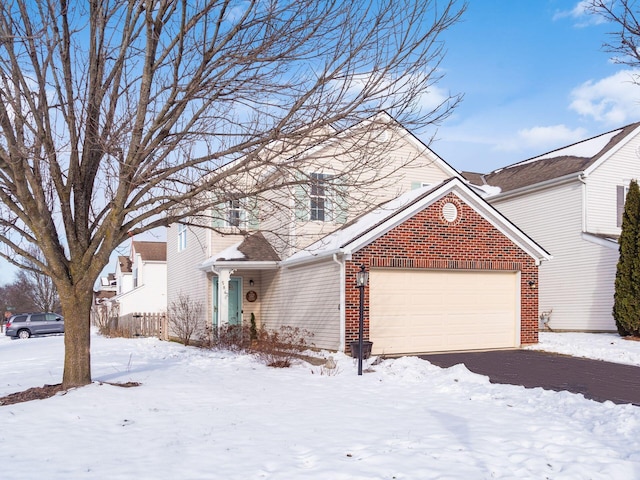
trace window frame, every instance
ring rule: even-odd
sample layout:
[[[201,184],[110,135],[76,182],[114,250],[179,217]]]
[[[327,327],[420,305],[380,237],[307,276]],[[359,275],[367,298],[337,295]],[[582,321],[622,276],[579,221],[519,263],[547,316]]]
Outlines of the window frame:
[[[616,227],[621,228],[623,219],[626,200],[627,195],[629,190],[629,183],[624,183],[626,184],[616,186],[617,191],[616,194]],[[619,198],[621,193],[621,198]]]
[[[327,195],[326,187],[327,181],[330,177],[330,175],[316,172],[310,174],[311,184],[310,182],[309,201],[309,217],[310,221],[325,222],[330,221],[329,208],[330,200],[329,195]]]
[[[226,203],[226,215],[225,222],[227,227],[234,227],[242,229],[246,229],[247,225],[247,211],[243,202],[239,199],[235,199],[233,200],[228,200]]]
[[[187,247],[187,225],[183,223],[179,223],[178,226],[178,240],[177,251],[179,252],[184,251]]]

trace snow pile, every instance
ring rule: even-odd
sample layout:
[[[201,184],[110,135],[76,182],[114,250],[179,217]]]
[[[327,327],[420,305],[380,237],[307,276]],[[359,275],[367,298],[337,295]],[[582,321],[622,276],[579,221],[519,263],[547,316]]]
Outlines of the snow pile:
[[[461,365],[444,370],[416,358],[406,357],[366,366],[365,374],[359,378],[354,360],[343,355],[334,355],[338,367],[332,372],[302,362],[290,369],[268,369],[250,356],[201,350],[152,339],[108,339],[93,335],[92,362],[95,384],[44,400],[0,407],[0,442],[3,454],[0,477],[5,480],[24,479],[126,478],[151,479],[349,479],[566,479],[640,479],[640,408],[628,405],[601,404],[570,393],[491,384],[486,377],[471,373]],[[56,336],[17,341],[0,338],[0,353],[4,365],[0,373],[0,395],[61,381],[64,337]],[[570,349],[587,356],[609,350],[633,363],[640,361],[636,342],[616,341],[614,336],[579,334],[543,334],[541,348]],[[121,388],[103,382],[141,382],[139,387]]]
[[[640,342],[623,338],[616,334],[609,334],[559,333],[540,332],[539,344],[531,346],[526,348],[541,350],[580,357],[640,366]]]

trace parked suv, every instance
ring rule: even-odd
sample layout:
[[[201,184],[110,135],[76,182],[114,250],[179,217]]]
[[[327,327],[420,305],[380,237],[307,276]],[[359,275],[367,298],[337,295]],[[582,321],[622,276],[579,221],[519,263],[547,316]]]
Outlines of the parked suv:
[[[11,316],[6,326],[6,335],[15,338],[26,339],[33,335],[60,333],[64,333],[64,320],[62,316],[54,313],[26,313]]]

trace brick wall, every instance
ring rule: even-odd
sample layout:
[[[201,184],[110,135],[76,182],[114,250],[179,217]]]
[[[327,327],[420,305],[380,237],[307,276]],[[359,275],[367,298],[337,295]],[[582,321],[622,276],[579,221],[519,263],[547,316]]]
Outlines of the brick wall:
[[[527,254],[453,194],[449,194],[390,231],[380,238],[354,254],[351,261],[346,262],[346,346],[358,338],[359,308],[359,291],[355,286],[355,276],[362,263],[369,270],[376,267],[399,268],[490,270],[521,271],[521,344],[538,343],[538,290],[529,285],[530,280],[538,284],[538,269],[533,258]],[[458,218],[453,222],[449,222],[442,217],[442,205],[450,201],[458,207]],[[369,339],[368,305],[369,291],[368,286],[365,290],[364,329],[364,338]]]

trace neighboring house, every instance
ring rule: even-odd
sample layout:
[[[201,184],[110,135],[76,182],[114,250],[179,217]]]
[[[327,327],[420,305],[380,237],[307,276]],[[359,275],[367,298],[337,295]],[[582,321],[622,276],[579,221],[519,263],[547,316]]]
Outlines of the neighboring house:
[[[375,203],[393,202],[365,213],[359,205],[344,205],[331,195],[325,183],[330,171],[349,167],[349,156],[323,154],[324,169],[310,164],[310,186],[294,191],[280,202],[291,206],[264,218],[260,203],[244,209],[241,203],[228,202],[226,212],[217,216],[227,224],[213,224],[215,230],[183,224],[170,226],[167,236],[168,303],[183,293],[205,306],[207,321],[215,326],[246,324],[253,313],[259,324],[273,329],[283,325],[298,326],[315,334],[311,340],[318,347],[344,351],[356,336],[358,290],[354,286],[356,271],[362,263],[371,271],[371,286],[366,289],[367,313],[366,335],[374,342],[374,352],[395,353],[508,347],[537,341],[537,264],[549,256],[464,184],[456,171],[392,119],[378,138],[393,144],[392,158],[418,157],[414,167],[395,171],[383,187],[375,190]],[[246,237],[239,235],[238,223],[253,234]]]
[[[166,242],[142,241],[132,241],[129,256],[119,256],[115,274],[117,294],[106,301],[113,306],[117,305],[120,317],[132,313],[161,313],[167,311],[167,289]]]
[[[114,274],[117,294],[122,294],[131,291],[133,288],[132,261],[130,257],[124,256],[118,256],[115,273]]]
[[[462,173],[470,182],[489,192],[486,198],[490,203],[544,247],[553,257],[553,261],[545,264],[540,268],[539,305],[542,323],[554,330],[581,331],[616,331],[612,313],[615,274],[618,257],[618,244],[625,194],[631,180],[640,178],[640,122],[627,126],[510,166],[499,169],[487,174]]]

